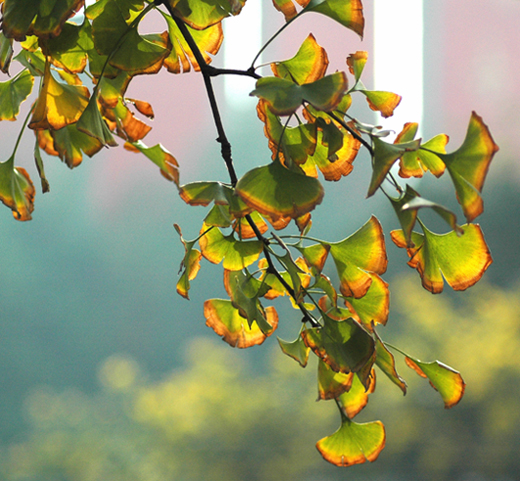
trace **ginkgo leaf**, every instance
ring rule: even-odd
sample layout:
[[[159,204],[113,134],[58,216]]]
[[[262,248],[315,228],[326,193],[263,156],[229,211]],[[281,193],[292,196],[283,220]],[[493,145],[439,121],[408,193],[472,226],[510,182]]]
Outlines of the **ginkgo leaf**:
[[[2,26],[5,36],[20,41],[25,39],[26,34],[31,33],[45,38],[58,36],[61,31],[62,27],[66,20],[76,12],[83,4],[85,0],[62,0],[58,1],[54,0],[39,1],[31,0],[4,0],[3,5],[3,17]]]
[[[320,358],[326,363],[336,372],[341,372],[347,374],[351,372],[358,372],[364,368],[367,363],[371,363],[374,358],[375,350],[375,346],[374,341],[370,334],[351,318],[337,322],[324,314],[323,319],[324,323],[323,327],[306,329],[301,334],[306,345]]]
[[[284,14],[286,21],[289,21],[297,15],[297,11],[294,2],[295,1],[301,6],[304,7],[308,4],[310,0],[277,0],[273,0],[273,3],[276,9]]]
[[[299,246],[296,247],[300,252],[308,265],[314,273],[319,274],[323,269],[330,250],[330,245],[326,244],[315,244],[307,247]]]
[[[202,235],[199,241],[200,248],[204,257],[211,262],[217,264],[223,261],[223,268],[229,270],[240,270],[250,265],[257,260],[263,248],[262,241],[239,241],[234,238],[233,234],[226,236],[223,235],[219,228],[209,228],[204,223],[201,232]]]
[[[156,144],[155,146],[151,147],[146,146],[141,140],[130,144],[125,142],[125,147],[127,150],[138,151],[142,153],[150,160],[159,167],[160,171],[164,178],[173,182],[177,185],[179,184],[179,166],[175,157],[161,144]]]
[[[308,287],[310,283],[310,276],[305,262],[302,257],[293,260],[288,252],[283,256],[276,256],[280,262],[287,270],[278,272],[283,279],[294,291],[294,297],[290,299],[299,301],[303,300],[303,289]],[[271,288],[264,294],[267,299],[273,299],[279,296],[284,296],[289,294],[286,288],[282,283],[275,275],[268,272],[268,264],[266,259],[259,260],[258,268],[264,271],[260,279],[266,283]]]
[[[358,51],[353,54],[350,54],[347,58],[347,63],[350,73],[355,76],[356,84],[361,76],[368,58],[368,53],[365,51]]]
[[[281,217],[297,218],[311,211],[322,201],[324,193],[323,188],[318,180],[289,170],[282,166],[279,161],[275,160],[268,165],[258,167],[246,173],[238,182],[235,190],[237,195],[249,206],[260,213],[275,220]]]
[[[345,303],[350,312],[352,317],[363,325],[367,329],[371,331],[374,324],[380,324],[385,325],[388,319],[389,311],[389,303],[390,295],[387,283],[376,274],[371,274],[372,281],[368,290],[364,296],[358,299],[354,297],[347,297]]]
[[[304,101],[309,103],[318,110],[323,111],[331,111],[335,109],[341,100],[348,87],[348,81],[344,72],[337,72],[313,82],[301,85],[297,85],[292,81],[276,77],[264,77],[258,80],[255,88],[249,95],[264,99],[273,113],[283,116],[292,114],[301,106]]]
[[[257,234],[253,228],[249,223],[249,219],[253,222],[257,230],[260,234],[264,234],[268,229],[268,225],[258,212],[254,211],[247,217],[242,217],[235,220],[233,230],[236,232],[240,239],[247,239],[256,238]]]
[[[214,330],[218,336],[222,336],[223,340],[233,347],[244,348],[262,344],[265,340],[276,328],[278,324],[278,316],[274,307],[270,306],[265,309],[265,316],[271,328],[270,332],[266,334],[259,328],[255,321],[250,328],[247,320],[239,314],[238,309],[234,308],[230,300],[211,299],[204,302],[204,315],[206,319],[206,325]]]
[[[340,281],[340,290],[343,295],[349,297],[361,298],[366,294],[372,282],[372,277],[370,273],[382,274],[386,271],[387,259],[383,233],[382,228],[378,220],[373,215],[367,223],[352,235],[337,243],[330,243],[330,253],[334,260]]]
[[[128,25],[114,0],[109,0],[102,11],[92,22],[92,34],[95,47],[99,54],[110,56],[110,64],[119,69],[136,73],[145,71],[155,65],[161,66],[164,59],[170,52],[167,43],[167,32],[163,35],[139,35],[137,25],[132,27]]]
[[[445,164],[436,153],[442,154],[446,153],[445,147],[449,140],[448,136],[444,134],[440,134],[427,141],[422,143],[421,148],[413,152],[405,152],[400,159],[400,166],[399,175],[404,178],[415,177],[422,177],[424,171],[428,170],[438,178],[445,172]],[[418,123],[406,123],[394,142],[396,144],[408,142],[414,139],[418,129]]]
[[[22,70],[20,73],[11,79],[5,82],[0,82],[0,120],[16,120],[16,118],[19,113],[21,103],[25,101],[30,94],[34,83],[34,78],[28,70]]]
[[[78,86],[65,84],[57,81],[53,76],[50,69],[50,63],[46,61],[45,71],[42,85],[39,96],[34,108],[33,113],[29,127],[36,130],[51,128],[57,130],[71,124],[76,123],[87,106],[90,94],[88,89],[84,86]]]
[[[392,92],[363,90],[360,89],[359,91],[363,93],[366,97],[370,108],[375,111],[379,111],[383,117],[387,118],[393,115],[395,109],[399,104],[402,98],[402,97]]]
[[[196,277],[200,269],[200,261],[202,254],[198,250],[194,248],[196,241],[185,241],[182,235],[181,227],[174,223],[174,227],[177,232],[184,247],[185,251],[184,257],[181,263],[179,271],[181,275],[177,283],[176,290],[183,298],[190,299],[188,294],[190,287],[190,281]]]
[[[326,400],[335,399],[351,389],[352,384],[355,374],[352,372],[346,374],[336,372],[326,363],[321,359],[319,359],[318,370],[318,399]]]
[[[148,134],[151,129],[151,127],[136,117],[134,115],[120,97],[120,99],[113,109],[103,109],[104,117],[116,124],[116,133],[130,143],[134,143],[143,139]]]
[[[283,340],[278,338],[279,345],[283,353],[292,358],[299,363],[302,367],[306,367],[310,351],[310,348],[307,347],[303,341],[303,339],[299,336],[295,341],[289,342]]]
[[[246,0],[205,0],[201,2],[200,0],[167,0],[174,9],[176,15],[191,27],[197,30],[203,30],[218,23],[223,19],[231,15],[238,15],[244,5]]]
[[[325,460],[337,466],[348,466],[357,464],[361,464],[367,461],[371,462],[375,461],[384,447],[386,438],[384,426],[380,421],[359,424],[352,421],[342,413],[341,418],[341,427],[333,434],[318,441],[316,447]]]
[[[361,0],[311,0],[305,9],[306,12],[309,11],[321,13],[335,20],[344,26],[358,34],[361,38],[363,37],[364,25],[363,8]]]
[[[26,170],[20,167],[14,167],[14,155],[4,162],[0,162],[0,201],[12,210],[13,215],[16,220],[23,221],[31,220],[31,214],[34,209],[34,204],[35,188]]]
[[[13,46],[13,39],[7,39],[3,33],[4,32],[0,32],[0,70],[4,73],[8,73],[14,51]]]
[[[144,6],[144,0],[97,0],[96,2],[89,5],[86,9],[86,17],[91,20],[95,19],[98,16],[102,13],[105,8],[106,4],[110,2],[115,2],[125,20],[129,19],[136,16],[136,14],[142,10]]]
[[[288,60],[279,62],[271,63],[271,68],[275,76],[293,81],[295,83],[300,85],[321,79],[325,74],[329,63],[327,54],[324,48],[318,45],[314,36],[311,33],[302,44],[294,57]]]
[[[87,105],[77,123],[77,129],[82,132],[93,137],[99,141],[104,145],[117,146],[117,144],[99,110],[97,99],[93,95]]]
[[[402,390],[403,394],[406,394],[407,390],[407,386],[405,381],[401,378],[396,369],[395,365],[395,361],[394,357],[390,351],[388,350],[383,342],[375,332],[376,340],[376,359],[375,363],[385,374],[388,378]]]
[[[405,356],[405,363],[422,377],[429,379],[430,383],[440,394],[445,404],[445,408],[450,408],[456,405],[463,397],[465,389],[465,383],[459,372],[439,361],[428,362],[424,362]]]
[[[195,71],[200,71],[200,67],[192,51],[180,31],[172,17],[162,12],[168,26],[169,37],[173,47],[170,53],[164,60],[164,65],[171,73],[189,72],[192,64]],[[223,41],[223,30],[220,22],[203,30],[195,30],[188,26],[187,27],[193,39],[197,45],[207,64],[211,63],[212,59],[211,55],[217,54]]]
[[[364,386],[357,375],[354,375],[351,384],[350,389],[340,395],[338,399],[340,406],[348,418],[352,419],[367,405],[369,397],[368,396],[375,391],[376,381],[375,371],[372,368],[369,378],[368,388]]]
[[[204,223],[209,226],[221,227],[225,228],[231,226],[233,222],[233,217],[230,213],[229,206],[225,205],[215,204],[210,210],[204,219]]]
[[[456,188],[457,198],[469,223],[483,212],[483,202],[480,195],[490,163],[498,149],[491,135],[487,126],[483,123],[482,118],[473,111],[468,127],[464,142],[455,152],[448,154],[437,154],[445,164]]]
[[[372,165],[373,171],[367,195],[368,198],[373,195],[379,187],[389,172],[393,164],[406,152],[414,152],[418,150],[421,144],[421,140],[420,139],[398,144],[391,144],[382,140],[376,136],[372,136],[373,148],[373,158]]]
[[[96,154],[103,146],[98,140],[78,130],[75,123],[58,130],[53,130],[49,132],[53,142],[52,147],[60,158],[68,167],[73,168],[79,165],[82,161],[83,157],[83,153],[90,157]],[[50,152],[45,148],[48,153]]]
[[[421,277],[423,287],[433,293],[440,293],[443,289],[443,277],[454,290],[464,290],[473,285],[481,278],[484,272],[492,262],[492,258],[480,227],[474,224],[468,224],[461,226],[464,235],[458,235],[455,231],[445,234],[436,234],[428,230],[422,223],[423,234],[412,232],[413,247],[408,247],[403,231],[391,231],[391,238],[398,247],[406,248],[410,259],[408,263],[411,267],[417,269]]]
[[[45,176],[44,167],[43,161],[38,143],[37,139],[34,148],[34,154],[35,162],[37,169],[38,173],[40,177],[42,192],[45,193],[50,191],[50,186],[48,181]]]

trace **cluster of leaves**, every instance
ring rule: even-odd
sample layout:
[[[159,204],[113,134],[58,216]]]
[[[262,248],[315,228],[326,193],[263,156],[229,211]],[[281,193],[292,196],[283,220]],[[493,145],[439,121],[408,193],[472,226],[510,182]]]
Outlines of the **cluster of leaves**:
[[[85,8],[83,0],[2,0],[3,17],[0,38],[0,68],[7,74],[14,60],[22,70],[1,85],[0,119],[14,120],[38,77],[40,90],[24,124],[35,132],[35,158],[44,193],[50,187],[44,173],[42,152],[59,157],[71,168],[121,138],[127,149],[142,153],[158,166],[164,176],[177,184],[181,198],[192,206],[211,206],[196,240],[186,241],[175,225],[186,250],[176,291],[187,299],[191,282],[197,275],[202,257],[224,267],[224,283],[229,299],[209,299],[203,306],[207,325],[232,346],[242,348],[260,344],[278,327],[278,313],[265,302],[286,294],[303,320],[296,341],[279,341],[282,351],[305,367],[311,352],[319,359],[318,382],[320,399],[335,399],[342,423],[338,431],[316,443],[319,451],[329,462],[342,466],[376,460],[386,441],[382,422],[357,423],[352,419],[364,408],[376,384],[376,367],[406,394],[406,384],[396,370],[392,349],[404,355],[407,365],[437,388],[447,408],[459,403],[465,389],[460,373],[437,361],[423,362],[382,341],[376,329],[388,321],[389,291],[381,276],[386,271],[387,259],[383,230],[375,216],[350,236],[335,243],[310,237],[311,213],[322,200],[325,190],[319,176],[326,181],[338,181],[352,172],[354,160],[363,146],[369,154],[372,168],[368,197],[381,190],[395,209],[401,229],[390,233],[395,244],[407,250],[410,266],[418,270],[424,287],[435,294],[443,291],[444,279],[455,290],[464,290],[477,282],[492,260],[479,225],[470,223],[483,212],[481,193],[489,164],[498,149],[482,119],[473,112],[463,145],[447,154],[448,136],[441,134],[427,141],[415,138],[419,125],[407,122],[393,143],[385,140],[389,132],[357,120],[348,113],[355,96],[365,97],[370,108],[389,118],[402,99],[396,93],[368,90],[360,79],[369,55],[359,50],[347,57],[348,72],[327,73],[327,53],[310,34],[293,58],[271,63],[273,76],[261,77],[255,64],[260,54],[278,34],[299,17],[312,11],[326,16],[362,37],[364,25],[361,0],[296,0],[273,0],[274,6],[284,14],[286,22],[255,57],[248,71],[215,68],[209,64],[223,42],[222,20],[240,13],[246,0],[99,0]],[[194,69],[203,75],[230,182],[206,181],[180,185],[177,160],[160,144],[148,148],[142,140],[151,129],[136,113],[153,119],[151,104],[124,96],[134,75],[158,73],[163,67],[174,74]],[[212,85],[213,76],[242,75],[257,79],[251,95],[258,98],[258,112],[273,157],[267,164],[254,168],[238,179]],[[21,133],[11,157],[0,165],[0,198],[20,221],[31,219],[35,190],[27,171],[13,164]],[[410,185],[400,186],[391,170],[397,162],[401,178],[420,177],[428,170],[438,178],[447,169],[467,223],[459,226],[454,212],[422,197]],[[421,208],[433,209],[452,229],[443,235],[430,231],[417,215]],[[139,23],[153,9],[161,13],[166,30],[162,33],[140,34]],[[269,225],[281,232],[294,220],[300,232],[297,236],[268,233]],[[323,270],[330,256],[340,282],[336,286]]]

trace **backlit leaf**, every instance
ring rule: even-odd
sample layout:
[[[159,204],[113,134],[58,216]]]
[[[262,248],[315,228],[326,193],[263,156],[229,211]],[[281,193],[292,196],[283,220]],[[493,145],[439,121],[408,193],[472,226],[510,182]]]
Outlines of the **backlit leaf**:
[[[204,315],[206,319],[206,325],[214,330],[226,342],[233,347],[244,348],[262,344],[265,340],[276,328],[278,324],[278,316],[275,309],[270,306],[266,308],[265,313],[267,321],[272,328],[270,332],[266,335],[255,322],[250,328],[247,320],[239,314],[238,309],[234,308],[230,300],[212,299],[204,302]]]
[[[340,282],[340,290],[343,295],[349,297],[361,298],[366,294],[372,282],[372,277],[370,273],[382,274],[386,271],[387,259],[383,233],[381,226],[377,219],[373,216],[366,224],[348,238],[336,243],[330,243],[330,253],[334,259]]]
[[[405,361],[407,365],[418,373],[421,377],[425,377],[429,379],[430,383],[440,394],[445,404],[445,408],[450,408],[456,405],[463,397],[465,389],[465,383],[459,372],[439,361],[427,362],[423,362],[409,357],[405,357]]]
[[[296,55],[292,58],[288,60],[279,62],[271,63],[271,68],[275,76],[286,79],[291,80],[295,83],[300,85],[321,79],[325,75],[328,64],[328,57],[324,48],[318,45],[314,36],[310,34],[300,47]]]
[[[265,77],[258,80],[256,84],[256,88],[249,94],[266,100],[272,112],[278,115],[289,115],[293,113],[301,106],[304,101],[309,102],[312,106],[321,111],[331,111],[335,109],[341,100],[348,87],[348,83],[346,75],[342,72],[336,72],[336,73],[326,76],[316,81],[302,85],[298,85],[289,80],[276,77]]]
[[[4,73],[8,73],[14,51],[13,48],[13,40],[6,38],[2,31],[0,34],[0,70]]]
[[[355,376],[353,372],[346,374],[333,371],[332,368],[321,359],[319,359],[318,370],[318,399],[326,400],[338,398],[341,394],[350,390]]]
[[[300,6],[304,7],[308,4],[310,0],[273,0],[273,3],[276,9],[283,13],[285,17],[286,21],[288,21],[296,16],[297,12],[294,1],[296,1]]]
[[[217,264],[223,261],[223,265],[224,269],[233,270],[240,270],[250,265],[257,260],[262,251],[263,245],[261,241],[237,241],[232,234],[224,236],[218,228],[209,229],[204,223],[200,233],[207,232],[200,238],[199,243],[203,256],[211,262]]]
[[[202,1],[198,0],[168,0],[171,6],[174,8],[175,14],[191,27],[198,30],[203,30],[218,23],[227,16],[234,15],[238,15],[244,5],[246,0],[206,0]]]
[[[437,154],[446,165],[456,189],[457,198],[468,221],[471,222],[483,212],[483,202],[480,195],[490,163],[498,148],[490,134],[488,127],[483,123],[482,118],[473,111],[464,142],[455,152],[448,154]]]
[[[349,419],[352,419],[368,404],[368,395],[374,392],[376,385],[376,380],[375,371],[372,369],[369,379],[368,387],[366,388],[362,383],[357,375],[353,376],[351,387],[348,391],[341,394],[338,400],[341,407],[344,412]]]
[[[20,167],[14,167],[14,155],[6,161],[0,163],[0,200],[8,207],[12,210],[13,215],[16,220],[25,221],[30,220],[34,207],[35,188],[26,170]]]
[[[357,372],[363,369],[367,363],[370,363],[374,356],[375,350],[375,346],[374,341],[370,334],[352,319],[347,319],[339,322],[332,319],[325,315],[323,318],[324,323],[323,327],[306,329],[302,333],[302,337],[306,345],[336,372],[341,372],[347,374],[351,372]]]
[[[305,9],[305,11],[311,11],[323,14],[335,20],[344,26],[358,34],[361,37],[363,37],[364,23],[362,0],[311,0]]]
[[[116,124],[116,131],[118,135],[130,143],[134,143],[143,139],[148,134],[151,129],[151,127],[136,117],[133,114],[125,103],[120,98],[114,109],[103,109],[104,117]]]
[[[77,123],[77,129],[82,132],[93,137],[99,141],[104,145],[117,146],[117,144],[99,110],[97,99],[93,95],[87,105]]]
[[[50,186],[48,181],[45,176],[43,160],[41,154],[40,149],[36,140],[34,148],[34,154],[35,162],[39,176],[40,176],[41,186],[42,192],[45,193],[50,191]]]
[[[28,70],[24,70],[11,79],[5,82],[0,82],[0,120],[16,120],[22,102],[25,101],[30,94],[32,90],[34,79]]]
[[[242,217],[235,220],[233,230],[236,232],[240,239],[249,239],[257,237],[255,232],[249,223],[249,221],[246,217]],[[248,216],[253,222],[260,233],[263,234],[269,229],[268,225],[258,212],[254,211]]]
[[[297,361],[302,367],[306,367],[308,360],[310,349],[306,346],[301,337],[298,337],[295,341],[289,342],[283,340],[278,338],[279,345],[283,353]]]
[[[366,63],[368,59],[368,53],[365,51],[358,51],[353,54],[350,54],[347,58],[347,64],[349,68],[350,73],[355,76],[356,83],[360,78],[364,69]]]
[[[361,464],[367,461],[375,461],[385,445],[386,436],[383,424],[379,421],[359,424],[352,421],[342,413],[341,419],[342,419],[341,427],[333,434],[318,441],[316,447],[325,460],[337,466],[348,466],[357,464]]]
[[[379,111],[383,117],[387,118],[393,115],[395,109],[399,104],[402,98],[402,97],[394,93],[384,91],[380,91],[358,90],[366,96],[368,103],[370,108],[375,111]]]
[[[179,271],[181,274],[176,287],[178,293],[184,298],[189,299],[188,293],[190,288],[190,281],[194,279],[200,270],[200,260],[202,256],[199,250],[193,248],[196,241],[186,241],[184,240],[180,226],[174,223],[174,227],[179,235],[185,250],[184,258],[181,263]]]
[[[291,171],[282,166],[279,161],[275,160],[268,165],[258,167],[246,173],[238,182],[236,186],[236,192],[246,204],[261,214],[266,215],[275,220],[281,217],[297,218],[313,210],[322,200],[324,194],[323,187],[316,179]]]
[[[33,113],[29,127],[36,130],[51,128],[57,130],[74,123],[78,120],[87,106],[90,94],[87,88],[83,86],[75,86],[62,83],[57,81],[53,76],[50,69],[50,63],[46,62],[43,82],[38,99],[35,105]]]
[[[375,363],[385,374],[388,378],[402,390],[403,394],[406,394],[407,390],[407,386],[406,383],[400,376],[397,372],[395,365],[395,361],[394,357],[390,351],[388,350],[383,342],[375,332],[376,338],[376,353],[377,355]]]
[[[90,157],[96,154],[103,146],[98,140],[78,130],[75,123],[58,130],[49,131],[53,141],[52,148],[56,150],[57,154],[62,161],[66,163],[68,167],[73,168],[79,165],[82,161],[83,157],[83,153]]]
[[[303,256],[308,266],[316,273],[320,273],[323,269],[330,250],[330,245],[326,244],[315,244],[307,247],[299,246],[297,248]]]
[[[195,71],[200,71],[200,66],[183,36],[174,21],[170,16],[163,13],[168,25],[169,38],[173,46],[171,52],[164,60],[164,64],[168,71],[174,73],[189,72],[192,64]],[[195,30],[188,26],[187,27],[193,39],[197,45],[207,64],[211,63],[212,59],[211,55],[215,55],[219,50],[223,40],[223,30],[220,22],[203,30]]]
[[[460,236],[454,231],[441,235],[433,233],[421,224],[424,234],[412,232],[412,240],[414,247],[408,247],[407,252],[410,258],[409,265],[417,269],[421,277],[423,287],[433,293],[440,293],[443,289],[443,277],[454,290],[464,290],[473,285],[481,278],[484,272],[493,261],[480,227],[474,224],[467,224],[460,227],[464,234]],[[402,231],[391,231],[391,238],[398,247],[406,248],[406,241]]]
[[[179,168],[178,163],[174,156],[161,144],[157,144],[152,147],[147,147],[141,140],[130,144],[134,148],[129,150],[136,149],[143,154],[155,164],[159,167],[161,174],[167,179],[178,185],[179,183]],[[128,144],[125,144],[125,148],[128,148]]]

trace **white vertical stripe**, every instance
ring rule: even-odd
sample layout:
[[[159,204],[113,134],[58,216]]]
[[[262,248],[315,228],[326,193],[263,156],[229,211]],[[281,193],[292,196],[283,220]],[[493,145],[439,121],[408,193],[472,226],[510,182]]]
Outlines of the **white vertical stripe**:
[[[395,92],[403,97],[393,116],[383,122],[384,127],[400,132],[405,122],[418,122],[421,127],[423,116],[423,0],[374,0],[374,89]]]
[[[253,59],[262,46],[262,0],[247,0],[242,12],[236,18],[228,18],[223,21],[224,31],[224,40],[223,47],[225,68],[241,69],[245,70],[249,68]],[[226,99],[232,107],[239,108],[247,105],[248,95],[254,88],[254,81],[250,78],[241,77],[233,75],[225,75],[224,88]],[[257,64],[261,63],[260,59]]]

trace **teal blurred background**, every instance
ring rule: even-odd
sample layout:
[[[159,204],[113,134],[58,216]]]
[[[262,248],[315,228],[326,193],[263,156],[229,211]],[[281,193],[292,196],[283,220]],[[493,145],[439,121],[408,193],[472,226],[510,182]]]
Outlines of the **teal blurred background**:
[[[306,480],[416,480],[505,481],[520,479],[520,406],[519,161],[520,62],[518,53],[520,2],[503,0],[495,2],[438,0],[425,6],[425,139],[442,132],[451,136],[449,151],[457,148],[464,136],[471,109],[483,117],[501,149],[492,165],[484,191],[485,213],[479,218],[495,261],[478,285],[465,292],[433,296],[421,289],[418,274],[406,266],[406,254],[388,243],[390,266],[385,278],[392,292],[392,317],[381,335],[423,360],[439,359],[461,371],[468,385],[461,404],[446,412],[438,395],[399,360],[398,369],[410,385],[407,397],[379,375],[378,388],[359,420],[382,419],[387,429],[387,446],[376,463],[340,469],[324,463],[313,444],[340,425],[334,405],[316,399],[315,365],[304,370],[280,352],[273,335],[262,347],[239,351],[230,348],[205,326],[201,305],[206,298],[222,296],[221,269],[204,262],[187,301],[176,295],[175,286],[183,248],[172,225],[179,222],[187,239],[196,237],[205,209],[186,207],[174,189],[144,157],[118,149],[106,151],[70,172],[57,158],[45,158],[51,193],[38,196],[32,222],[16,223],[7,208],[1,209],[0,290],[0,479],[22,481]],[[146,144],[162,143],[179,159],[182,183],[202,179],[227,181],[201,80],[195,73],[178,77],[162,73],[156,78],[137,79],[128,96],[151,101],[157,114]],[[347,237],[375,213],[388,233],[398,225],[383,195],[363,201],[369,178],[368,158],[359,156],[352,175],[327,188],[324,203],[313,213],[313,235],[333,241]],[[310,30],[331,53],[331,71],[345,68],[345,56],[360,49],[371,51],[371,2],[366,1],[367,29],[364,42],[315,15],[305,18],[264,57],[264,61],[291,57]],[[244,107],[222,108],[239,175],[255,164],[267,163],[270,155],[252,99],[244,99]],[[448,179],[421,181],[421,193],[460,212]],[[279,337],[292,340],[299,329],[299,316],[280,304]],[[18,162],[37,180],[32,161],[32,138],[28,134]],[[0,125],[3,150],[10,152],[17,124]],[[272,31],[282,22],[279,14],[268,14],[265,31]],[[359,118],[373,119],[360,100]],[[396,52],[396,66],[406,61],[406,52]],[[371,70],[367,65],[366,82],[369,87]]]

